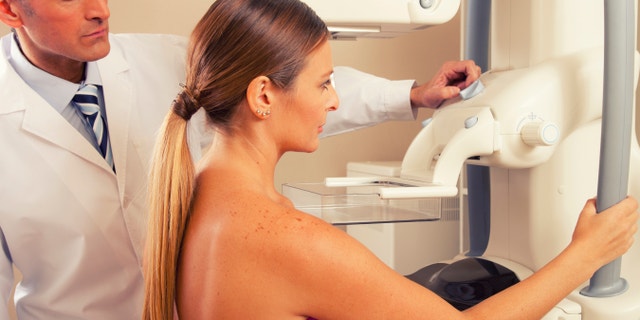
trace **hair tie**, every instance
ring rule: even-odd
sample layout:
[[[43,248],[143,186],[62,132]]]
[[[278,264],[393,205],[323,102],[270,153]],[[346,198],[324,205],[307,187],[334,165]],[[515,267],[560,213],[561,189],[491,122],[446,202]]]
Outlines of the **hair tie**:
[[[189,121],[193,114],[195,114],[199,108],[197,101],[189,89],[185,85],[181,83],[180,85],[183,89],[177,96],[173,104],[173,112],[178,115],[186,121]]]

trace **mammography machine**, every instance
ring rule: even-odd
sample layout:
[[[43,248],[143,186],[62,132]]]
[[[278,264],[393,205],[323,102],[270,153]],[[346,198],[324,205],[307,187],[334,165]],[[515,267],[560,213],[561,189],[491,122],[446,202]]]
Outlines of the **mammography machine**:
[[[290,184],[285,191],[303,209],[331,220],[342,219],[348,223],[350,215],[342,216],[334,208],[358,207],[353,213],[371,210],[371,222],[418,221],[438,220],[444,207],[439,197],[454,197],[459,191],[458,177],[467,163],[489,168],[490,188],[489,230],[481,251],[471,258],[465,251],[450,260],[425,268],[414,275],[415,280],[436,291],[447,285],[458,291],[458,297],[445,297],[455,305],[466,298],[470,301],[492,284],[490,279],[466,279],[480,270],[507,282],[518,282],[543,266],[569,243],[579,213],[588,198],[598,196],[599,210],[604,209],[600,204],[611,199],[609,191],[619,188],[617,197],[629,194],[640,199],[640,153],[633,123],[634,113],[609,112],[609,109],[624,109],[620,104],[633,104],[638,72],[637,54],[635,50],[636,1],[568,0],[491,0],[490,68],[481,78],[474,92],[446,103],[415,138],[404,157],[399,176],[328,179],[321,191]],[[640,240],[636,242],[627,254],[597,272],[591,280],[576,290],[546,315],[544,319],[583,319],[587,320],[640,319]],[[373,16],[369,21],[366,14],[350,16],[355,11],[326,9],[333,4],[325,0],[305,0],[336,30],[352,30],[342,36],[359,36],[355,30],[384,30],[387,24],[395,31],[406,32],[446,21],[458,10],[459,2],[446,0],[421,1],[407,0],[348,1],[350,6],[359,6],[363,13],[371,9]],[[388,6],[398,20],[390,22],[388,17],[377,23],[375,13]],[[305,207],[313,195],[331,199],[330,203],[315,199],[314,206]],[[335,192],[324,193],[327,188],[340,188]],[[331,207],[326,217],[324,207]]]

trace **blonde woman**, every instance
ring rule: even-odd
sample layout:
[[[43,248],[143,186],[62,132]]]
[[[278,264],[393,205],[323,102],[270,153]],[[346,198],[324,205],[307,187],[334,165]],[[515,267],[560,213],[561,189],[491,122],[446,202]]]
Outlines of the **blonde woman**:
[[[601,266],[624,253],[631,245],[638,218],[636,201],[630,198],[596,216],[593,200],[589,200],[580,216],[572,241],[560,255],[531,277],[462,312],[457,310],[435,294],[390,269],[354,239],[323,221],[296,210],[274,187],[274,171],[279,158],[287,151],[312,152],[317,148],[327,113],[337,109],[339,102],[331,82],[333,69],[327,27],[306,5],[297,0],[217,0],[194,29],[189,46],[186,83],[165,121],[157,147],[151,180],[151,206],[146,259],[146,297],[142,319],[172,319],[175,306],[180,319],[538,319]],[[190,117],[200,109],[204,110],[216,135],[204,158],[194,167],[189,154],[185,130]]]

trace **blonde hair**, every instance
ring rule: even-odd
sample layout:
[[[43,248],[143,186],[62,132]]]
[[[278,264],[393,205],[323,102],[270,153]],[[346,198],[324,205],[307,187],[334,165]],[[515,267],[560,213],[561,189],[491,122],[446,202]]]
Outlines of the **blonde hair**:
[[[180,248],[189,213],[194,186],[194,175],[195,170],[187,142],[187,121],[174,112],[169,112],[165,119],[161,130],[161,134],[156,144],[156,149],[150,174],[150,184],[153,188],[149,198],[149,210],[150,214],[147,233],[149,238],[146,244],[144,264],[145,284],[145,301],[143,309],[143,319],[170,319],[173,312],[176,288],[176,272]]]
[[[277,86],[287,89],[304,66],[306,56],[329,37],[329,33],[323,21],[305,4],[297,0],[216,0],[196,26],[191,36],[187,56],[187,73],[184,88],[173,103],[171,112],[166,116],[155,149],[149,185],[149,219],[145,257],[145,299],[142,318],[148,320],[173,319],[180,249],[188,220],[195,186],[194,167],[187,143],[187,124],[192,115],[202,107],[208,120],[218,130],[229,130],[235,126],[231,121],[238,105],[245,99],[247,86],[255,78],[264,74]]]

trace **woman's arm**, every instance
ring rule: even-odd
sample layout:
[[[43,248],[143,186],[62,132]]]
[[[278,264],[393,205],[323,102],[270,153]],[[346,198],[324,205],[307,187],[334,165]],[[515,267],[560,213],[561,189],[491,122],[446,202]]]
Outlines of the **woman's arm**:
[[[309,316],[319,319],[400,319],[539,319],[578,286],[586,281],[598,268],[623,254],[630,248],[637,225],[638,214],[636,199],[628,198],[599,214],[595,214],[595,200],[589,200],[582,211],[571,244],[554,259],[530,277],[463,312],[459,312],[442,299],[425,288],[414,283],[389,268],[359,243],[345,233],[329,225],[310,219],[302,224],[304,232],[290,234],[288,254],[284,254],[278,259],[280,264],[289,267],[280,269],[291,275],[287,280],[292,290],[290,294],[298,299],[300,310],[311,310]]]

